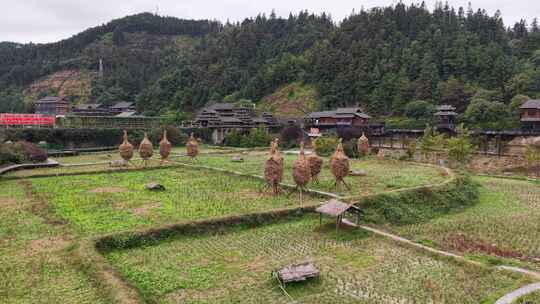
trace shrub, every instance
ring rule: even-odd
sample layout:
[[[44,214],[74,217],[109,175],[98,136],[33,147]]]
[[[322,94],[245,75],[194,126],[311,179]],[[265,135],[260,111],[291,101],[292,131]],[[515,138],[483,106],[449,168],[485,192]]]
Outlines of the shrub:
[[[251,129],[248,134],[243,134],[235,130],[230,133],[225,137],[224,141],[225,145],[235,147],[244,147],[248,148],[255,147],[261,147],[268,146],[272,139],[270,135],[263,129]]]
[[[471,142],[470,136],[468,130],[461,125],[457,128],[458,136],[450,138],[447,142],[449,159],[459,164],[463,164],[464,162],[468,161],[470,156],[474,152],[475,148]]]
[[[338,138],[333,136],[324,136],[317,138],[314,143],[315,143],[315,149],[318,155],[323,156],[330,156],[335,150],[338,143]]]
[[[24,155],[21,153],[17,153],[14,148],[14,144],[0,144],[0,165],[14,164],[18,164],[23,162],[24,160]]]
[[[358,150],[357,143],[355,139],[353,139],[346,141],[344,144],[344,151],[347,156],[351,158],[359,158],[360,156],[360,154]]]
[[[48,156],[47,151],[31,143],[24,141],[20,141],[13,144],[0,144],[0,165],[9,164],[16,164],[28,162],[43,162],[47,160]]]
[[[303,132],[301,128],[297,126],[286,126],[280,133],[280,146],[286,149],[296,147],[303,137]]]
[[[413,159],[416,153],[417,147],[417,143],[416,139],[407,139],[405,142],[406,155],[408,159]]]
[[[227,146],[236,147],[240,147],[241,145],[243,136],[236,130],[234,130],[229,133],[229,135],[228,133],[224,139],[224,144]]]
[[[173,146],[185,145],[189,136],[185,133],[182,133],[179,128],[172,125],[168,125],[152,131],[150,137],[153,144],[157,145],[161,139],[163,135],[163,131],[167,129],[167,137]]]
[[[20,141],[16,143],[15,142],[14,147],[16,151],[20,151],[24,156],[24,160],[26,161],[33,162],[43,162],[47,160],[48,156],[47,151],[31,143],[24,141]]]

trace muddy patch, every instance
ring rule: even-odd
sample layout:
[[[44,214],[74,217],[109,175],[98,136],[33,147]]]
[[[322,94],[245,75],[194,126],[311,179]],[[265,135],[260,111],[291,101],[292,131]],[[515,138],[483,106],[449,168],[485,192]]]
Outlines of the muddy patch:
[[[64,249],[70,244],[70,241],[61,237],[51,237],[47,238],[40,239],[32,240],[25,250],[25,255],[32,256],[41,253],[48,252],[52,252]]]
[[[89,191],[90,193],[94,193],[98,194],[103,193],[116,193],[127,192],[127,189],[119,187],[100,187]]]
[[[511,258],[526,261],[536,262],[536,263],[540,262],[540,257],[535,257],[527,256],[520,252],[505,248],[500,248],[495,244],[491,244],[485,241],[481,240],[472,240],[461,234],[454,235],[450,235],[444,239],[446,246],[450,249],[455,250],[460,252],[477,253],[481,253],[500,257],[505,258]]]

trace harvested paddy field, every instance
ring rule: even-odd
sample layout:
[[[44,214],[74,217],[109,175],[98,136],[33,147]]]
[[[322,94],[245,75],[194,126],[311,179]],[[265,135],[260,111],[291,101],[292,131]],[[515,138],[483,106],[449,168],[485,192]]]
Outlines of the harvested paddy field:
[[[237,227],[223,233],[187,234],[164,239],[159,242],[128,249],[112,249],[105,253],[107,259],[117,268],[128,281],[139,289],[145,299],[158,303],[177,303],[184,300],[188,303],[290,303],[293,299],[301,303],[489,303],[524,282],[497,271],[460,265],[450,261],[438,259],[398,245],[359,230],[343,230],[336,234],[333,224],[325,224],[320,228],[318,217],[309,215],[299,219],[253,228]],[[283,292],[271,275],[271,271],[288,264],[312,261],[321,271],[321,277],[305,283],[287,285],[286,290],[290,297]]]
[[[350,159],[352,170],[363,170],[366,176],[349,176],[344,180],[350,185],[353,190],[349,191],[343,187],[337,190],[334,186],[335,180],[330,171],[328,158],[324,158],[323,168],[319,178],[319,183],[311,183],[308,187],[318,190],[335,193],[344,196],[360,196],[398,189],[439,183],[449,178],[444,171],[439,168],[404,162],[390,160],[380,161],[371,158],[364,160]],[[262,165],[267,156],[266,152],[251,152],[238,155],[244,159],[242,163],[231,162],[231,155],[205,155],[198,157],[198,162],[193,162],[185,158],[179,158],[177,161],[196,165],[198,163],[213,167],[226,169],[254,175],[262,175]],[[293,184],[292,173],[292,166],[297,156],[295,155],[284,155],[285,163],[285,177],[284,182]]]
[[[458,210],[426,222],[411,225],[391,226],[386,228],[405,237],[430,245],[471,256],[492,264],[513,263],[540,271],[540,208],[540,187],[539,183],[519,180],[483,177],[477,177],[473,180],[480,184],[480,194],[478,203],[462,210]]]
[[[300,218],[267,219],[255,227],[224,221],[214,229],[201,228],[197,234],[178,231],[128,247],[122,241],[101,250],[107,263],[135,288],[145,301],[156,303],[288,303],[294,300],[303,303],[492,303],[502,295],[532,282],[527,278],[492,268],[464,265],[403,246],[361,230],[343,229],[336,235],[333,219],[325,219],[321,228],[316,214],[307,214]],[[0,234],[1,272],[8,275],[0,284],[0,303],[52,303],[66,301],[72,303],[115,303],[99,278],[93,274],[95,265],[78,257],[80,246],[107,238],[159,230],[170,224],[197,225],[192,222],[301,207],[296,193],[274,197],[262,192],[265,186],[262,180],[197,167],[203,166],[251,175],[262,175],[266,152],[211,149],[205,150],[195,161],[179,154],[162,167],[156,157],[147,170],[137,167],[119,171],[107,165],[109,161],[118,159],[116,153],[99,153],[57,159],[66,167],[18,171],[6,176],[17,179],[0,181],[3,191],[0,195]],[[478,203],[469,202],[466,195],[451,202],[447,200],[461,190],[453,181],[445,192],[415,190],[405,197],[398,194],[371,197],[363,221],[428,245],[464,254],[489,266],[501,263],[535,269],[538,244],[540,215],[536,212],[540,195],[538,185],[530,182],[489,178],[473,178],[481,185]],[[345,179],[354,190],[335,189],[326,158],[319,183],[310,183],[308,187],[351,199],[413,187],[439,184],[452,178],[443,169],[405,162],[367,158],[362,160],[351,160],[351,169],[364,171],[364,176],[350,176]],[[282,265],[312,260],[321,271],[321,278],[302,284],[287,285],[285,294],[269,273]],[[297,155],[285,155],[285,182],[292,184],[292,165]],[[165,186],[166,191],[148,191],[143,185],[155,181]],[[328,198],[311,196],[306,197],[304,205],[314,206]],[[232,156],[242,156],[243,162],[231,162]],[[76,165],[88,162],[102,162],[96,165]]]

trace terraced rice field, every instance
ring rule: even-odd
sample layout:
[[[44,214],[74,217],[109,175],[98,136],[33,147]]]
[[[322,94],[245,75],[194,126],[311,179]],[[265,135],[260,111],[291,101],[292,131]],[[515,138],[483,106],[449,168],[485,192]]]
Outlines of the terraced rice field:
[[[242,177],[235,177],[211,171],[182,168],[105,174],[70,176],[32,179],[32,189],[34,194],[47,200],[56,215],[72,224],[80,234],[97,234],[162,225],[164,224],[267,211],[274,209],[300,207],[297,195],[275,197],[261,192],[264,185],[263,181]],[[144,184],[157,181],[167,189],[162,192],[153,192],[145,189]],[[303,203],[307,205],[319,203],[325,199],[308,196]]]
[[[223,234],[182,235],[162,241],[158,245],[111,251],[106,254],[107,259],[120,270],[124,277],[138,288],[146,299],[158,303],[176,303],[184,301],[188,303],[292,303],[293,299],[299,303],[488,303],[520,284],[520,280],[496,271],[458,265],[453,262],[438,259],[395,244],[358,230],[335,232],[333,224],[325,224],[320,229],[318,216],[307,216],[298,220],[249,229],[235,228]],[[311,282],[287,286],[286,290],[290,297],[282,291],[270,273],[283,265],[311,260],[321,271],[321,277]]]
[[[25,186],[20,182],[1,182],[0,203],[0,303],[10,304],[21,303],[86,303],[91,304],[110,303],[109,299],[101,293],[99,283],[83,271],[83,267],[69,257],[68,250],[71,243],[70,233],[62,226],[52,224],[36,214],[42,205],[28,197],[25,193]]]
[[[414,225],[386,227],[388,229],[406,237],[442,248],[466,254],[481,259],[487,259],[489,263],[514,263],[535,269],[540,270],[540,187],[537,183],[525,181],[482,177],[478,177],[474,179],[481,185],[479,203],[462,211],[454,212],[432,220]]]
[[[309,187],[318,190],[335,193],[345,196],[359,196],[403,188],[439,183],[449,178],[440,169],[432,167],[428,167],[410,163],[390,160],[380,161],[371,158],[364,160],[351,160],[351,169],[358,170],[364,170],[367,176],[350,176],[346,178],[346,182],[351,186],[352,192],[344,188],[338,189],[334,187],[334,179],[330,171],[328,159],[326,157],[319,180],[319,184],[312,183]],[[194,163],[186,158],[181,158],[177,160],[186,163],[195,164],[199,163],[208,166],[232,170],[255,175],[262,175],[263,169],[262,165],[266,158],[266,152],[251,152],[249,153],[239,154],[245,161],[241,163],[237,163],[231,162],[231,155],[206,155],[198,157],[198,161]],[[293,183],[292,176],[292,166],[297,156],[293,155],[284,155],[285,159],[285,182],[289,183]]]

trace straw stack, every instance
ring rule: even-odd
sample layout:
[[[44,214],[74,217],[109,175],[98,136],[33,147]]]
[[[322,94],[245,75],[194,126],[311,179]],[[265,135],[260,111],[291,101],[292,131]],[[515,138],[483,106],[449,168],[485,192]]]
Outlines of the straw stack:
[[[153,146],[149,139],[148,138],[147,134],[145,131],[144,136],[144,137],[139,146],[139,154],[140,156],[143,160],[144,166],[146,167],[148,160],[152,157],[153,153]]]
[[[161,156],[161,164],[163,164],[163,162],[167,161],[171,151],[172,146],[170,142],[168,141],[167,136],[167,130],[164,130],[163,137],[160,143],[159,151]]]
[[[123,141],[121,145],[119,147],[119,151],[121,158],[127,162],[129,162],[133,156],[134,152],[134,150],[133,146],[128,140],[127,130],[126,132],[124,129],[123,134]]]
[[[186,145],[187,151],[187,155],[193,159],[194,158],[196,158],[199,152],[198,142],[195,138],[193,133],[191,133]]]
[[[330,163],[331,171],[334,176],[336,180],[335,185],[337,188],[341,184],[343,184],[350,190],[349,186],[345,183],[344,178],[348,175],[350,167],[349,159],[344,152],[342,143],[340,139],[337,147],[334,153],[330,159]]]
[[[267,183],[268,187],[272,188],[273,195],[278,195],[280,191],[279,186],[283,178],[283,164],[284,166],[283,158],[280,154],[278,148],[278,143],[277,139],[272,141],[269,154],[269,158],[265,161],[264,176],[265,180]]]
[[[368,155],[369,151],[369,139],[366,137],[364,133],[362,133],[362,136],[358,139],[357,144],[357,148],[359,153],[363,156]]]
[[[315,141],[312,141],[312,154],[310,154],[307,158],[308,163],[310,170],[311,178],[314,182],[319,183],[318,176],[320,174],[323,163],[323,159],[319,156],[317,155],[315,145]]]
[[[304,144],[305,143],[301,142],[299,155],[297,159],[293,165],[293,178],[296,184],[300,191],[300,203],[303,204],[302,197],[302,191],[310,181],[311,175],[310,168],[307,160],[304,153]]]

